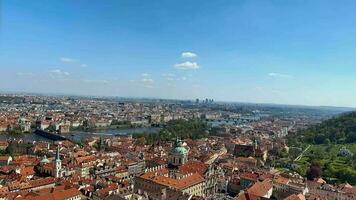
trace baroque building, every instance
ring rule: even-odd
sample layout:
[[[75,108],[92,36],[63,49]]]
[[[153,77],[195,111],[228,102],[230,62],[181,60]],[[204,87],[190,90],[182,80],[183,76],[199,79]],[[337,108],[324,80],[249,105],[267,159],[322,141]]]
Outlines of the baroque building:
[[[62,176],[63,171],[62,166],[62,162],[60,158],[60,151],[59,146],[58,144],[55,157],[51,163],[50,160],[49,161],[45,155],[36,168],[37,169],[39,173],[44,174],[50,175],[56,178],[61,178]]]
[[[177,138],[170,153],[167,165],[146,169],[145,173],[135,178],[134,187],[135,192],[147,196],[152,199],[176,199],[175,196],[170,196],[171,193],[166,193],[167,189],[171,191],[176,191],[174,194],[180,193],[189,197],[195,196],[202,197],[206,197],[214,194],[216,189],[216,182],[214,174],[214,168],[199,161],[189,160],[188,157],[189,149],[183,145],[183,141]]]

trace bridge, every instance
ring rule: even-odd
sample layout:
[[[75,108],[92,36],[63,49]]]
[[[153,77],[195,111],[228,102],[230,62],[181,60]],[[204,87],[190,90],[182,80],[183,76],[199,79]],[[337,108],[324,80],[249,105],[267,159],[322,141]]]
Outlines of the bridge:
[[[51,140],[56,141],[61,141],[66,140],[68,139],[63,136],[56,134],[41,130],[37,129],[34,132],[34,134],[38,135]]]

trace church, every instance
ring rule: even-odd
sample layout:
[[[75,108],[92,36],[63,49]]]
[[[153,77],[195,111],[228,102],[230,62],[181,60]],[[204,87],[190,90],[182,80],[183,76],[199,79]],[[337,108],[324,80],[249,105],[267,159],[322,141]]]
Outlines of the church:
[[[190,196],[206,197],[214,194],[216,189],[216,181],[213,167],[206,164],[200,161],[190,160],[188,158],[189,149],[183,146],[183,141],[177,138],[172,149],[171,149],[167,165],[148,169],[142,175],[135,178],[134,188],[136,192],[146,195],[153,199],[179,199],[183,196],[192,197]]]
[[[41,174],[45,174],[50,175],[56,178],[61,178],[62,176],[62,162],[60,158],[60,153],[59,145],[57,146],[56,155],[53,161],[51,162],[48,160],[46,156],[44,156],[40,163],[37,167],[37,169]]]

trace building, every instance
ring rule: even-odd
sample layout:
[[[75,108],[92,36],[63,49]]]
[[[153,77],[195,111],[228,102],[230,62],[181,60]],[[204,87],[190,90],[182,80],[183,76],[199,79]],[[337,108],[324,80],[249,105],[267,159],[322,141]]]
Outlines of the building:
[[[11,156],[0,156],[0,166],[2,166],[9,165],[12,160],[13,160]]]
[[[176,167],[180,166],[184,164],[188,161],[188,151],[184,146],[183,148],[183,144],[181,140],[177,138],[175,142],[175,146],[170,153],[170,156],[168,165],[173,166],[171,167]]]
[[[58,144],[55,157],[53,161],[51,163],[47,158],[45,155],[36,168],[40,173],[50,175],[56,178],[58,178],[62,177],[63,170],[62,169],[62,162],[60,158],[59,151],[59,146]]]
[[[54,164],[54,170],[53,175],[55,178],[59,178],[61,177],[61,173],[62,167],[61,161],[59,153],[59,145],[57,146],[56,157],[54,161],[53,160]]]
[[[144,174],[135,178],[134,190],[139,194],[143,194],[152,199],[174,199],[179,196],[177,193],[190,196],[205,197],[215,192],[216,182],[213,175],[214,175],[212,168],[205,164],[199,161],[188,161],[188,154],[189,150],[183,146],[183,142],[177,138],[170,153],[167,167],[165,166],[159,166],[147,169]],[[174,196],[167,195],[166,190],[168,189],[176,191]]]
[[[263,146],[258,145],[257,141],[255,141],[251,144],[235,144],[234,151],[234,155],[237,157],[255,157],[264,162],[267,160],[268,153],[267,149],[262,147]]]
[[[59,133],[59,134],[63,134],[71,132],[70,131],[70,125],[66,124],[63,124],[59,126],[59,131],[58,129]]]
[[[273,188],[272,180],[270,179],[265,179],[264,181],[260,182],[259,181],[255,183],[255,184],[245,191],[239,194],[240,195],[236,198],[234,199],[239,200],[260,199],[268,199],[272,196]]]
[[[273,185],[274,191],[273,196],[278,199],[283,199],[291,195],[295,194],[295,195],[299,194],[306,195],[309,191],[306,183],[303,183],[295,182],[288,178],[281,176],[276,176],[273,181]]]
[[[32,200],[37,199],[56,200],[78,200],[82,199],[82,196],[80,192],[76,188],[64,186],[65,185],[60,185],[62,186],[57,186],[50,188],[45,188],[35,191],[31,191],[23,195],[16,198],[18,200]]]

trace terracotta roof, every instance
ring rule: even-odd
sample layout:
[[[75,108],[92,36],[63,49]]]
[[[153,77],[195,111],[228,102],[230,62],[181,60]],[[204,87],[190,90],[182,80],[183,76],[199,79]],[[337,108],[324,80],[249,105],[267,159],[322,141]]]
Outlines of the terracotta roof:
[[[274,181],[274,182],[285,185],[290,181],[289,179],[281,176],[279,176],[275,178]]]
[[[348,194],[354,195],[356,198],[356,188],[354,185],[353,187],[349,188],[351,187],[345,187],[341,190]]]
[[[245,172],[241,174],[240,177],[241,179],[245,179],[253,181],[257,181],[259,176],[259,174],[251,172]]]
[[[71,188],[67,189],[62,186],[58,186],[54,188],[52,188],[44,189],[36,191],[30,192],[27,194],[21,197],[17,198],[14,199],[18,200],[63,200],[71,198],[82,194],[75,188]]]
[[[35,174],[34,167],[32,166],[28,166],[30,167],[22,167],[21,170],[21,175],[25,176],[34,175]]]
[[[9,188],[7,187],[0,187],[0,196],[4,196],[5,195],[9,192]]]
[[[247,192],[243,192],[243,193],[239,195],[239,196],[234,199],[235,200],[267,200],[268,198],[261,197],[256,195],[250,194]]]
[[[31,187],[37,187],[45,185],[47,185],[51,184],[56,183],[56,179],[52,177],[48,177],[46,178],[38,179],[29,181],[29,182],[31,185]]]
[[[111,184],[110,184],[106,187],[105,187],[102,189],[95,191],[97,192],[99,197],[102,198],[103,198],[108,195],[109,195],[109,192],[119,189],[119,188],[118,184],[114,183],[113,183]]]
[[[198,173],[202,176],[204,176],[204,175],[208,169],[208,165],[205,164],[205,163],[198,161],[189,161],[183,165],[179,167],[179,171],[184,174],[193,173]]]
[[[79,164],[85,162],[95,161],[96,159],[97,158],[93,155],[89,155],[91,156],[77,157],[75,158],[76,162],[77,163]]]
[[[302,194],[297,194],[299,195],[294,194],[292,195],[291,195],[285,198],[284,200],[305,200],[305,196]]]
[[[198,173],[194,173],[191,175],[187,175],[189,176],[180,179],[176,179],[169,177],[168,176],[168,170],[166,169],[162,169],[160,170],[155,171],[144,173],[146,174],[141,175],[141,178],[151,181],[155,182],[155,183],[169,187],[172,187],[181,190],[189,187],[202,182],[204,181],[204,178]]]
[[[261,196],[261,197],[266,195],[270,189],[272,189],[273,186],[272,181],[271,179],[265,179],[265,180],[261,182],[257,182],[246,191],[250,194],[252,194],[257,196]]]

